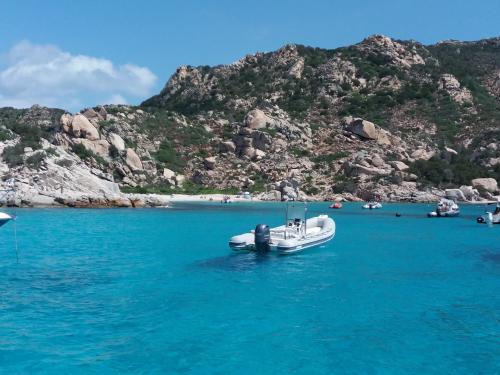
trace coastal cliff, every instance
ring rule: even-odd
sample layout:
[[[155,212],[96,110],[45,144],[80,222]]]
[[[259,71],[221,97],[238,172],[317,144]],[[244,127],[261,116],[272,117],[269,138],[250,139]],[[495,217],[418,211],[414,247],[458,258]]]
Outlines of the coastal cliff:
[[[212,67],[179,67],[160,93],[137,106],[113,105],[88,108],[73,114],[61,110],[34,106],[29,109],[0,108],[0,170],[3,188],[12,183],[16,189],[15,206],[54,205],[104,207],[113,206],[136,207],[165,205],[168,200],[161,194],[251,191],[263,199],[277,200],[304,197],[321,200],[342,197],[349,200],[368,199],[374,195],[386,201],[429,201],[444,193],[444,189],[461,200],[489,199],[500,193],[497,182],[500,175],[500,38],[470,42],[448,41],[426,46],[414,41],[400,41],[376,34],[355,45],[331,50],[289,44],[273,52],[251,54],[232,64]]]

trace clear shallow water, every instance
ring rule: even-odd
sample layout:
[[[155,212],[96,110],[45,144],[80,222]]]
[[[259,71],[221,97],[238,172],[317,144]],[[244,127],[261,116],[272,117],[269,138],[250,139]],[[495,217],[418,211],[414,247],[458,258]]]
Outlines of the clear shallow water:
[[[20,263],[16,265],[12,222],[0,229],[0,368],[2,373],[89,373],[286,374],[292,371],[303,374],[347,373],[352,374],[415,374],[489,374],[500,373],[500,228],[476,224],[474,218],[484,211],[484,206],[463,206],[461,218],[433,219],[424,218],[431,205],[386,205],[378,211],[362,211],[359,204],[346,205],[343,210],[328,210],[326,204],[310,204],[312,214],[330,211],[337,223],[337,236],[326,246],[290,256],[231,254],[226,242],[230,236],[251,229],[258,221],[278,226],[284,217],[280,204],[183,205],[167,210],[75,210],[69,209],[17,210]],[[395,218],[395,211],[403,213],[403,217]]]

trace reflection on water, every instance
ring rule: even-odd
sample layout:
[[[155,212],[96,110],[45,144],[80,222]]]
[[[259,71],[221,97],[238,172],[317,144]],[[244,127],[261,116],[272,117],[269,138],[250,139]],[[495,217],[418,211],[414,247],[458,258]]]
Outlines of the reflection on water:
[[[93,273],[76,267],[64,269],[60,269],[45,267],[33,267],[20,265],[16,267],[4,269],[2,278],[7,285],[20,290],[38,290],[48,292],[76,290],[80,290],[86,287],[94,286],[98,284],[107,284],[112,282],[112,278],[109,273],[97,272]]]
[[[202,268],[215,269],[239,272],[253,269],[253,268],[264,264],[277,257],[275,254],[254,252],[242,252],[240,253],[233,253],[229,255],[214,258],[193,263],[193,264],[187,268]]]
[[[500,265],[500,251],[487,251],[482,254],[482,259],[487,262],[496,264]]]
[[[217,257],[196,262],[186,267],[190,270],[197,269],[211,269],[238,272],[250,271],[263,266],[279,266],[281,271],[287,273],[293,273],[305,269],[318,266],[317,262],[321,262],[328,258],[335,257],[336,253],[330,250],[324,251],[327,246],[323,245],[315,248],[307,249],[307,251],[288,254],[280,254],[272,251],[268,252],[234,252],[226,256]]]

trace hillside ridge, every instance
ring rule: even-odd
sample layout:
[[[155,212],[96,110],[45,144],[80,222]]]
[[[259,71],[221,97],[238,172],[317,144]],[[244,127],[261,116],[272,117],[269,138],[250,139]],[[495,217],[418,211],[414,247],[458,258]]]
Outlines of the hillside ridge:
[[[84,109],[76,114],[37,106],[21,110],[9,108],[0,109],[1,172],[4,183],[15,178],[19,194],[16,205],[28,205],[42,202],[86,206],[155,204],[151,202],[131,202],[126,194],[186,192],[190,193],[251,191],[265,199],[333,199],[339,196],[351,200],[377,198],[390,201],[432,201],[447,189],[459,199],[491,199],[499,192],[497,182],[500,177],[500,37],[470,42],[444,41],[431,45],[393,39],[376,33],[353,45],[329,50],[288,43],[276,51],[247,55],[231,64],[212,66],[182,66],[170,77],[161,91],[138,106],[110,105]]]

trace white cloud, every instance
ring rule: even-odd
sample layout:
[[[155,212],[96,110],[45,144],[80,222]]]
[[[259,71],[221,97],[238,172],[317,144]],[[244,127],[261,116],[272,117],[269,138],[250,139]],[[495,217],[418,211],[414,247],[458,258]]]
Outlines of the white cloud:
[[[127,100],[121,95],[119,94],[114,94],[109,98],[101,103],[99,104],[128,104]]]
[[[52,45],[36,45],[26,41],[17,44],[0,59],[0,106],[26,107],[36,103],[41,105],[54,106],[75,110],[82,106],[88,106],[106,102],[126,103],[133,99],[140,101],[149,96],[157,78],[148,68],[129,64],[117,66],[110,60],[83,55],[73,55]]]

